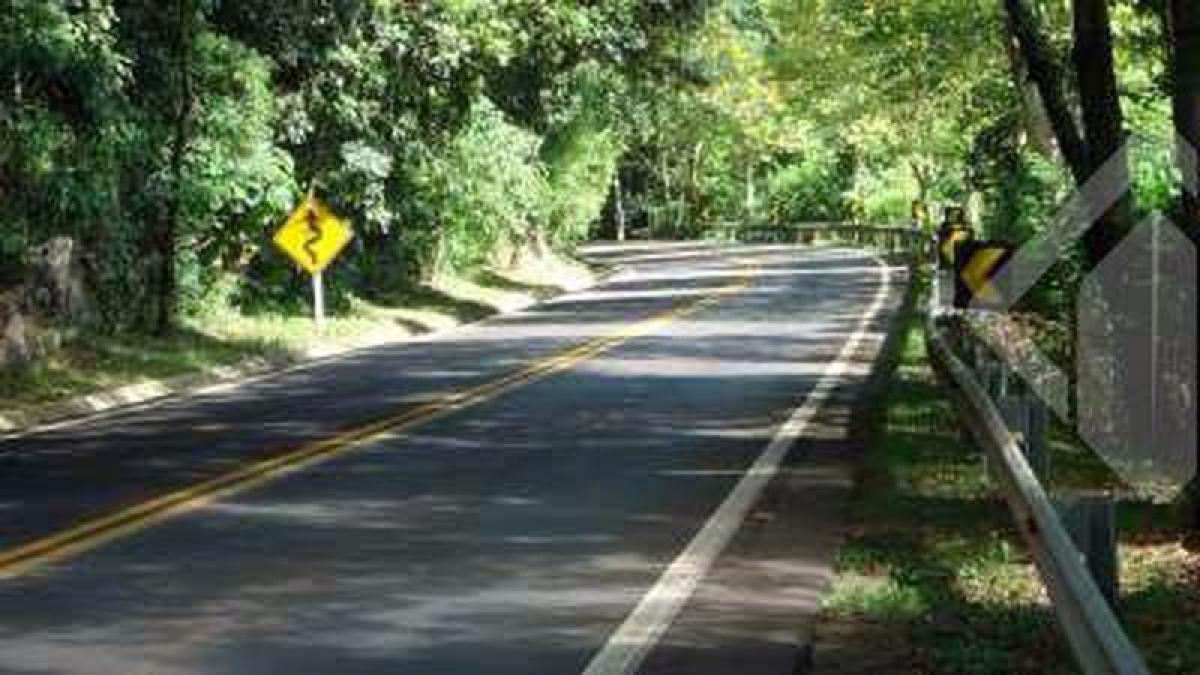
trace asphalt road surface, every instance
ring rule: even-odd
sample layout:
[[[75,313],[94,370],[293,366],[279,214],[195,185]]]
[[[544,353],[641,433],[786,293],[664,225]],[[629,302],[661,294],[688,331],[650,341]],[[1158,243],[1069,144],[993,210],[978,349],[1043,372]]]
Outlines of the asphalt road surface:
[[[594,246],[589,255],[620,270],[600,286],[529,310],[416,342],[365,350],[233,387],[0,442],[0,671],[7,673],[687,673],[791,674],[804,660],[805,633],[826,581],[853,446],[854,408],[904,285],[903,273],[852,249],[643,244]]]

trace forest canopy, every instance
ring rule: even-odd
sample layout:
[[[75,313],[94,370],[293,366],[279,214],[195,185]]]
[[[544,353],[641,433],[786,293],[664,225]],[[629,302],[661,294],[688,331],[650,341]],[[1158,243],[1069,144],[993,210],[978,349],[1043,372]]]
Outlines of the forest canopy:
[[[64,234],[82,243],[103,329],[168,332],[181,316],[215,305],[245,308],[296,304],[301,280],[269,244],[269,234],[306,190],[313,188],[354,224],[358,236],[331,280],[336,294],[352,294],[485,265],[517,247],[569,250],[580,241],[625,230],[655,237],[698,237],[722,228],[814,221],[900,222],[908,219],[912,200],[966,204],[984,233],[1020,241],[1041,228],[1083,167],[1131,129],[1148,142],[1129,165],[1137,187],[1133,208],[1182,212],[1171,129],[1184,112],[1175,91],[1188,81],[1187,3],[1138,0],[1028,2],[1024,0],[437,0],[415,3],[380,0],[167,0],[3,0],[0,32],[0,284],[16,281],[29,248]],[[1109,82],[1102,57],[1092,70],[1074,68],[1084,48],[1113,57]]]

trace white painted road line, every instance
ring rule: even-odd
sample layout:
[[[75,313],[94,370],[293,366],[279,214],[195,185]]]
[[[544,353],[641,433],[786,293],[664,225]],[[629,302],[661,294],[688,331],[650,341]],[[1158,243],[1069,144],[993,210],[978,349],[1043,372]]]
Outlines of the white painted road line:
[[[685,549],[671,564],[590,662],[583,675],[631,675],[636,672],[675,619],[715,561],[728,545],[796,442],[803,434],[813,418],[842,382],[860,345],[883,309],[890,294],[891,270],[886,263],[876,257],[881,282],[871,304],[861,317],[855,331],[800,406],[780,428],[765,449]]]

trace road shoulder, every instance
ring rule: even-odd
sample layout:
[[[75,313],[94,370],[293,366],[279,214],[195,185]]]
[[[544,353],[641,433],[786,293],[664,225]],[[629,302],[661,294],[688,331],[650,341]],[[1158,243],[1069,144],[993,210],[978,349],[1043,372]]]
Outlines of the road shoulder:
[[[914,297],[906,277],[898,281],[869,333],[874,337],[862,341],[853,360],[855,376],[822,407],[803,434],[729,546],[719,559],[640,671],[652,675],[724,673],[779,675],[808,672],[811,665],[816,621],[835,574],[834,567],[843,539],[856,471],[866,445],[862,431],[877,410],[890,373],[898,320]]]
[[[37,432],[65,424],[73,424],[140,409],[220,388],[233,388],[248,382],[352,355],[366,349],[423,339],[531,308],[568,294],[592,288],[602,283],[616,272],[614,268],[596,267],[585,277],[562,286],[533,285],[531,280],[524,287],[537,289],[537,293],[523,293],[498,287],[488,295],[487,309],[469,317],[448,313],[434,317],[419,330],[368,331],[362,334],[300,349],[267,350],[235,361],[164,378],[141,378],[136,382],[52,400],[0,409],[0,440]],[[482,297],[484,289],[477,287],[469,295]]]

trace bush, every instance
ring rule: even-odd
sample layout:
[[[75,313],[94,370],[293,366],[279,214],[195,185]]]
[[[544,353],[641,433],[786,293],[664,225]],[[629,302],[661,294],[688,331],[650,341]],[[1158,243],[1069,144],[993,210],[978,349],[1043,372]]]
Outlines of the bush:
[[[787,223],[833,221],[845,220],[850,214],[846,195],[852,186],[853,172],[846,159],[833,153],[823,153],[807,157],[796,163],[786,165],[772,174],[769,179],[770,209],[775,222]]]
[[[552,243],[562,246],[569,246],[586,238],[592,225],[600,216],[608,199],[622,149],[620,142],[612,131],[594,129],[589,122],[583,121],[569,127],[562,137],[546,154],[548,185],[547,227]]]
[[[433,273],[460,270],[486,263],[496,249],[526,246],[536,240],[547,211],[547,184],[538,156],[542,141],[537,135],[513,125],[488,99],[482,98],[473,106],[469,122],[442,152],[430,152],[418,169],[416,184],[422,191],[422,198],[433,217]]]

